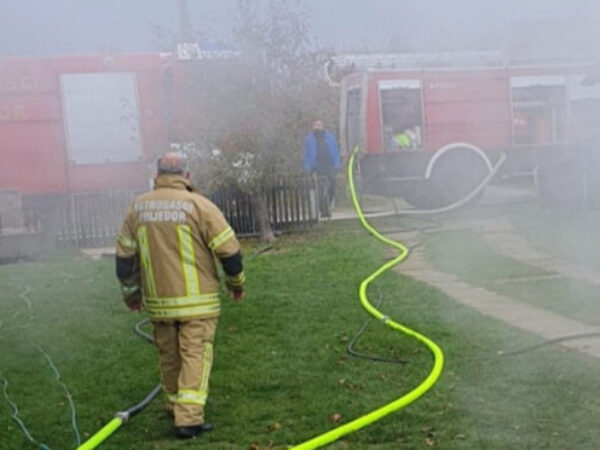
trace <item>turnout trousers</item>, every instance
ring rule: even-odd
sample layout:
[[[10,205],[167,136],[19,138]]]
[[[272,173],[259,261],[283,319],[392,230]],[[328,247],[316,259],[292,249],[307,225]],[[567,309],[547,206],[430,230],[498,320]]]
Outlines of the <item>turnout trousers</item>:
[[[155,342],[158,348],[162,385],[167,398],[166,410],[173,413],[176,428],[204,424],[204,409],[208,394],[208,385],[213,359],[213,349],[214,337],[218,318],[208,318],[177,321],[171,322],[153,320]]]

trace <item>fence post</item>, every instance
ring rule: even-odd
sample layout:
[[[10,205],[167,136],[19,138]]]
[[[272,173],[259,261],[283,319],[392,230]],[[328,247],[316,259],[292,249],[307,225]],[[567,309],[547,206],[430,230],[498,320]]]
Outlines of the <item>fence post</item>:
[[[311,216],[316,218],[318,224],[319,222],[318,203],[318,178],[313,173],[312,178],[312,183],[310,183],[309,193],[310,205]]]
[[[70,207],[71,225],[73,233],[76,248],[77,247],[79,246],[79,240],[77,227],[76,216],[75,199],[75,195],[74,193],[70,193]]]

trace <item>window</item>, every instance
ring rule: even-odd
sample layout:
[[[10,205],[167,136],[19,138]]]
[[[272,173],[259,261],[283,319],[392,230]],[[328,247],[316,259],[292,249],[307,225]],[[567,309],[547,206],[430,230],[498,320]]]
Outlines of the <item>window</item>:
[[[387,151],[397,149],[405,150],[422,148],[422,135],[423,121],[421,84],[419,80],[387,80],[379,82],[380,92],[384,149]]]
[[[347,96],[346,119],[346,139],[348,151],[352,151],[356,145],[360,144],[361,126],[361,103],[362,97],[360,89],[353,89],[348,91]]]
[[[556,76],[533,76],[529,77],[511,77],[512,110],[513,116],[513,141],[515,145],[536,145],[560,143],[565,141],[567,117],[566,110],[566,86],[564,77]]]
[[[89,74],[70,74],[62,75],[60,80],[69,160],[71,164],[95,164],[115,162],[135,161],[141,159],[140,124],[136,80],[135,73],[91,73]]]
[[[568,80],[568,87],[570,114],[569,137],[571,141],[584,141],[590,139],[598,139],[600,136],[600,83],[592,77],[580,75],[578,76],[570,76]]]

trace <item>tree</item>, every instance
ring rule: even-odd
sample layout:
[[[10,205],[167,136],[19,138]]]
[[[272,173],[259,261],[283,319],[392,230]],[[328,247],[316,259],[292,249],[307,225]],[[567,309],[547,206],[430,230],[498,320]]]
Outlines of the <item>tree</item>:
[[[234,186],[251,195],[260,222],[262,239],[274,240],[263,194],[275,174],[299,174],[301,167],[301,138],[315,118],[320,117],[330,121],[336,114],[338,92],[327,84],[322,76],[325,54],[311,48],[306,16],[295,3],[285,0],[270,0],[266,3],[247,0],[239,0],[239,19],[235,34],[240,53],[238,57],[220,60],[199,61],[189,66],[188,87],[192,109],[192,139],[205,149],[218,149],[219,157],[213,157],[210,164],[200,161],[200,182],[211,187]]]

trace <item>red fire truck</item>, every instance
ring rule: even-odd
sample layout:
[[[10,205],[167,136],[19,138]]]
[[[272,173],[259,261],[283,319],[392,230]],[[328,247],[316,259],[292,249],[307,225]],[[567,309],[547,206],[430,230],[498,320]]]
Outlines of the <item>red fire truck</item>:
[[[598,70],[588,64],[509,64],[496,55],[449,55],[444,59],[437,55],[412,55],[398,59],[385,54],[383,60],[373,65],[374,56],[360,68],[360,59],[337,61],[338,66],[352,67],[353,71],[341,81],[340,140],[347,153],[358,144],[363,153],[359,163],[364,192],[400,196],[415,206],[428,208],[446,205],[462,198],[474,189],[492,169],[502,151],[508,156],[501,172],[503,176],[530,174],[535,176],[538,188],[545,199],[581,201],[581,192],[589,194],[591,186],[591,168],[600,169],[595,153],[589,149],[597,139],[600,120],[600,89]]]
[[[181,139],[192,115],[185,95],[186,83],[181,55],[174,53],[153,53],[14,58],[0,59],[0,229],[25,227],[36,228],[42,220],[47,231],[62,230],[64,240],[73,240],[77,243],[94,228],[94,233],[104,235],[117,226],[121,218],[120,210],[136,192],[148,189],[156,157]]]
[[[35,255],[56,241],[87,246],[110,245],[122,219],[123,211],[135,193],[149,188],[155,158],[173,143],[181,143],[193,114],[189,114],[190,102],[186,100],[185,64],[180,53],[89,55],[0,59],[0,260]]]
[[[0,188],[11,188],[28,195],[47,195],[100,189],[143,189],[149,186],[148,166],[156,155],[165,150],[178,132],[177,128],[185,125],[186,110],[184,102],[181,62],[173,53],[91,55],[0,59]]]

